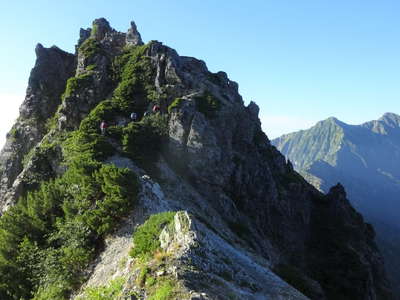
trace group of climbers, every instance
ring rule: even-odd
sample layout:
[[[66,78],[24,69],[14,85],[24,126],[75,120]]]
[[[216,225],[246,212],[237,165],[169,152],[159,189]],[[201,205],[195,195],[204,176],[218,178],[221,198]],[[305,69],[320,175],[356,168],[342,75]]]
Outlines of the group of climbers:
[[[107,130],[108,126],[107,122],[104,120],[102,120],[100,124],[100,130],[102,135],[105,135]],[[130,115],[130,119],[134,122],[138,121],[138,116],[136,112],[132,112]],[[155,114],[160,112],[160,106],[157,104],[155,104],[152,108],[152,113],[154,113]],[[147,110],[142,117],[146,117],[149,113]]]

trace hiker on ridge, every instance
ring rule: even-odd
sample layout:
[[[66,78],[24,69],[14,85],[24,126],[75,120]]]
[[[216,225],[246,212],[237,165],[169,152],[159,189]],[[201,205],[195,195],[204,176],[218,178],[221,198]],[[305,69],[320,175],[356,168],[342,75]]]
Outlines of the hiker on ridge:
[[[138,121],[137,120],[137,114],[134,112],[132,112],[130,116],[131,120],[134,122]]]
[[[108,126],[107,124],[103,119],[100,125],[101,134],[104,135],[106,134],[106,129]]]
[[[154,113],[160,112],[160,106],[156,104],[153,106],[152,112],[153,110],[153,114]]]

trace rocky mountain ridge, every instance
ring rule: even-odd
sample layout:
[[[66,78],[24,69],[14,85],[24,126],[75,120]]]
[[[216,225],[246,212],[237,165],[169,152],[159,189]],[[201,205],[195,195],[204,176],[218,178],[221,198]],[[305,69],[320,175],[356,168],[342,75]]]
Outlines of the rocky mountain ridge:
[[[391,299],[391,291],[383,267],[383,261],[374,241],[374,231],[352,207],[342,186],[336,184],[326,196],[308,184],[270,143],[260,126],[257,105],[252,102],[245,107],[237,85],[224,72],[210,73],[203,61],[178,55],[176,51],[155,40],[144,45],[134,23],[126,34],[113,30],[105,19],[96,19],[91,29],[81,31],[75,56],[54,48],[37,47],[38,58],[30,78],[27,97],[21,108],[21,115],[11,131],[1,155],[0,220],[0,298],[5,299],[96,299],[101,296],[112,299]],[[105,135],[100,134],[99,126],[102,120],[110,124]],[[128,117],[134,110],[140,119],[134,122]],[[153,105],[158,105],[161,111],[152,113]]]
[[[352,203],[365,214],[369,214],[367,209],[374,210],[376,215],[378,209],[382,218],[392,220],[397,223],[397,211],[392,209],[397,207],[400,175],[399,171],[400,155],[400,116],[393,113],[386,113],[379,119],[359,125],[349,125],[333,118],[319,122],[313,127],[307,130],[285,135],[272,141],[283,154],[294,163],[296,170],[313,175],[324,180],[319,187],[322,191],[327,191],[331,184],[338,182],[347,182],[346,178],[352,178],[360,182],[362,186],[374,186],[374,192],[370,189],[366,194],[359,191],[351,196],[356,196]],[[388,190],[392,193],[384,193],[387,197],[380,203],[380,207],[376,207],[375,202],[369,203],[369,193],[373,192],[378,199],[384,190]],[[357,201],[365,195],[361,206]],[[346,185],[351,191],[354,186]]]

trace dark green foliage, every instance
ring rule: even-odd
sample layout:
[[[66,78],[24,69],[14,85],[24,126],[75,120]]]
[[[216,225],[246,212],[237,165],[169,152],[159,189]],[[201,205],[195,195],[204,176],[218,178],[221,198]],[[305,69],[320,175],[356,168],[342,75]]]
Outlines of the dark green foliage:
[[[120,217],[127,213],[127,208],[132,207],[132,200],[135,199],[138,189],[138,182],[135,175],[127,169],[119,169],[110,165],[103,165],[100,169],[94,173],[95,181],[101,186],[101,190],[104,195],[102,201],[98,202],[96,208],[88,211],[85,215],[87,218],[87,223],[91,229],[95,230],[100,235],[110,232],[115,226]]]
[[[86,58],[92,58],[94,55],[103,53],[103,51],[99,42],[98,42],[93,38],[87,38],[80,47],[79,50],[85,57]]]
[[[85,289],[85,290],[84,294],[82,298],[79,299],[83,300],[109,300],[120,299],[122,292],[124,283],[125,283],[123,278],[118,278],[113,280],[106,286],[93,287]]]
[[[0,227],[0,277],[5,286],[4,288],[10,292],[16,283],[14,277],[18,278],[19,287],[12,291],[12,296],[25,297],[32,291],[38,290],[39,295],[49,290],[40,288],[48,285],[54,288],[61,286],[66,287],[58,291],[58,299],[62,299],[70,289],[80,282],[81,278],[80,273],[88,264],[93,257],[93,251],[103,235],[111,232],[116,222],[131,209],[138,190],[137,178],[128,169],[119,169],[110,165],[103,165],[89,175],[86,168],[71,167],[63,177],[47,183],[43,183],[38,191],[31,192],[1,218]]]
[[[127,154],[129,156],[140,164],[144,166],[153,161],[157,160],[163,141],[167,134],[167,121],[166,117],[158,114],[153,114],[139,122],[135,123],[131,123],[123,129],[123,137],[122,141],[123,149]]]
[[[285,281],[302,293],[306,296],[311,297],[313,296],[313,289],[310,283],[305,279],[303,274],[296,268],[292,266],[284,264],[279,264],[273,268],[273,271],[278,275]]]
[[[15,139],[19,137],[19,134],[18,129],[17,129],[14,127],[13,127],[8,134],[8,136]]]
[[[142,225],[138,227],[133,236],[134,247],[129,254],[134,257],[143,257],[153,254],[160,247],[159,236],[163,228],[168,225],[172,222],[176,212],[165,212],[153,215]]]
[[[70,78],[67,82],[66,89],[62,97],[64,99],[71,96],[75,91],[83,88],[87,86],[89,86],[92,81],[92,77],[90,73],[86,73],[81,75],[80,75]]]
[[[142,114],[147,107],[149,100],[156,100],[157,94],[154,85],[155,69],[151,62],[150,58],[144,55],[151,45],[149,43],[148,45],[128,47],[123,54],[115,59],[113,65],[115,80],[119,83],[114,92],[114,96],[120,103],[122,110],[135,111]]]
[[[105,137],[98,133],[78,130],[72,133],[70,138],[65,142],[64,150],[65,154],[65,159],[71,164],[83,167],[87,167],[91,162],[98,166],[99,162],[98,161],[104,159],[113,153],[113,149],[112,146]]]
[[[88,71],[92,71],[96,69],[97,67],[97,65],[95,64],[91,64],[87,66],[86,69]]]
[[[157,287],[153,293],[148,299],[151,300],[171,300],[175,298],[174,296],[173,298],[174,290],[175,286],[174,286],[173,282],[169,281],[165,281],[167,282],[164,282]]]
[[[82,121],[80,125],[80,129],[86,132],[99,133],[99,126],[102,120],[105,120],[108,124],[112,124],[117,116],[121,116],[128,115],[128,111],[125,111],[120,105],[120,103],[114,99],[104,100],[94,108],[86,118]]]
[[[95,37],[97,34],[99,29],[99,25],[97,24],[93,24],[91,32],[91,36]]]
[[[182,104],[184,100],[183,98],[176,98],[168,107],[168,113],[171,113],[172,110],[176,108],[179,108]]]
[[[215,97],[209,92],[205,92],[202,96],[199,96],[195,98],[197,110],[201,112],[208,118],[212,118],[216,116],[216,112],[220,110],[221,106],[221,104],[220,100]]]
[[[112,148],[105,138],[84,124],[90,124],[88,116],[80,129],[70,134],[64,145],[64,153],[68,169],[62,177],[41,184],[38,190],[29,192],[26,197],[20,199],[18,203],[3,215],[0,221],[0,293],[1,299],[29,299],[33,293],[35,299],[65,299],[72,289],[82,282],[82,272],[93,258],[95,251],[100,245],[104,235],[111,232],[117,222],[132,209],[138,190],[138,182],[136,177],[131,171],[102,163],[103,159],[112,153]]]
[[[60,115],[57,111],[53,116],[53,117],[47,119],[45,124],[46,132],[48,132],[52,130],[57,128],[57,123],[60,116]]]

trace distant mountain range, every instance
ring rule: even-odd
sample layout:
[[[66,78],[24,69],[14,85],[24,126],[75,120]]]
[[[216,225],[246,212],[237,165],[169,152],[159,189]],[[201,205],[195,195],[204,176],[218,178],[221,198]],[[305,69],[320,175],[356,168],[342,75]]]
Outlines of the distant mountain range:
[[[354,207],[364,215],[369,222],[373,223],[378,235],[378,240],[384,254],[387,268],[394,282],[394,287],[400,286],[400,261],[398,257],[400,253],[400,198],[400,116],[393,113],[386,113],[380,119],[371,121],[360,125],[350,125],[332,117],[318,123],[310,129],[287,134],[271,141],[292,163],[295,169],[300,173],[312,184],[323,192],[328,192],[329,188],[339,182],[345,186],[348,196]]]

